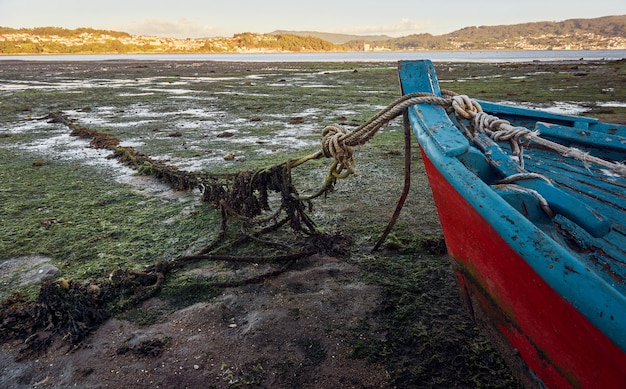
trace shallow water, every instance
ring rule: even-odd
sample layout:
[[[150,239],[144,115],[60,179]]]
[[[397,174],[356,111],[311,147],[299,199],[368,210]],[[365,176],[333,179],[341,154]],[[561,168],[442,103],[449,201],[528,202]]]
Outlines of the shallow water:
[[[515,51],[438,51],[430,52],[426,51],[404,52],[350,52],[328,53],[294,53],[236,54],[123,54],[101,55],[80,55],[0,56],[0,60],[4,60],[71,61],[139,60],[188,61],[224,61],[247,62],[334,62],[389,61],[427,59],[439,62],[515,62],[538,61],[571,60],[584,59],[589,60],[612,59],[619,59],[626,58],[626,50],[517,50]]]

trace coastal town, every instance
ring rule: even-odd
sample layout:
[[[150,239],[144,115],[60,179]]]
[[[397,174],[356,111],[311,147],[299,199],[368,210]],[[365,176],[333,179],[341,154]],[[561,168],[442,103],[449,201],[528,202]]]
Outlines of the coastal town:
[[[0,55],[27,54],[78,54],[101,53],[210,53],[233,52],[311,52],[334,51],[406,51],[439,50],[626,50],[625,16],[613,16],[608,18],[588,19],[586,24],[576,20],[546,23],[528,23],[519,25],[468,27],[443,35],[420,34],[396,38],[381,36],[376,39],[356,35],[333,40],[333,34],[304,32],[283,32],[261,33],[245,32],[236,34],[231,37],[183,38],[137,35],[122,32],[81,28],[73,30],[51,27],[13,29],[0,26]]]

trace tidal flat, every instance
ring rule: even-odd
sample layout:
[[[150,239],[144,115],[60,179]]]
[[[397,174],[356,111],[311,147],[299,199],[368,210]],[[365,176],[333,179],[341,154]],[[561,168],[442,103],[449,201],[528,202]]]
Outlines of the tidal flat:
[[[342,255],[318,255],[301,259],[285,272],[234,287],[224,286],[224,280],[254,278],[269,268],[260,262],[247,265],[207,260],[173,271],[151,298],[131,304],[121,298],[105,302],[108,318],[77,346],[59,338],[51,349],[35,358],[19,358],[21,342],[0,331],[3,341],[0,387],[64,387],[72,385],[95,387],[163,387],[171,384],[210,387],[517,387],[521,386],[465,311],[457,291],[417,145],[413,143],[411,192],[400,218],[381,251],[370,252],[392,214],[403,184],[404,143],[401,119],[394,120],[369,143],[355,150],[357,175],[339,181],[328,196],[314,200],[310,216],[320,229],[349,236],[350,246]],[[49,114],[58,111],[79,125],[108,134],[137,151],[184,171],[223,174],[266,167],[318,151],[322,128],[335,123],[352,130],[400,96],[395,63],[253,63],[140,60],[90,62],[0,61],[0,299],[7,301],[18,291],[27,300],[37,299],[42,279],[107,282],[118,269],[140,271],[159,262],[196,254],[221,236],[221,211],[201,201],[199,191],[178,191],[111,158],[111,150],[91,148],[88,141],[71,135],[67,126],[49,120]],[[540,109],[599,117],[604,121],[626,122],[626,60],[513,63],[435,63],[443,88],[480,99],[521,104]],[[302,243],[300,235],[286,227],[270,236],[272,242],[256,241],[225,245],[221,254],[278,256]],[[330,162],[320,158],[293,170],[294,185],[301,194],[314,193],[322,185]]]

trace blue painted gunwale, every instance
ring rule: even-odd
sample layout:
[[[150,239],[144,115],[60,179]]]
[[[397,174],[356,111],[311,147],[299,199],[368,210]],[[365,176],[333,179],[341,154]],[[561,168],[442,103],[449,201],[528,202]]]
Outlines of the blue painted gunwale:
[[[619,347],[626,352],[626,258],[624,254],[626,246],[626,178],[594,173],[582,164],[538,150],[527,149],[525,163],[527,171],[541,173],[553,180],[556,188],[581,203],[588,205],[607,217],[611,226],[610,232],[600,238],[594,238],[567,218],[559,215],[554,221],[542,217],[540,211],[530,213],[536,217],[528,218],[513,205],[517,201],[527,203],[529,199],[505,199],[507,192],[494,190],[491,180],[499,178],[499,174],[486,164],[482,153],[468,142],[442,108],[426,104],[409,108],[409,119],[422,149],[437,169],[472,206],[531,267],[539,276]],[[547,122],[577,130],[622,137],[626,136],[626,127],[601,123],[595,119],[555,114],[479,101],[484,110],[518,125],[533,129],[536,121]],[[440,95],[439,85],[431,61],[400,61],[399,70],[404,94],[427,91]],[[626,145],[618,143],[608,154],[623,161],[626,156]],[[551,137],[547,125],[542,131],[547,139]],[[584,147],[583,136],[575,145]],[[578,252],[580,248],[589,249],[591,253]],[[555,168],[559,163],[566,168]],[[590,190],[591,194],[585,194],[584,190]],[[559,230],[568,232],[565,236]]]

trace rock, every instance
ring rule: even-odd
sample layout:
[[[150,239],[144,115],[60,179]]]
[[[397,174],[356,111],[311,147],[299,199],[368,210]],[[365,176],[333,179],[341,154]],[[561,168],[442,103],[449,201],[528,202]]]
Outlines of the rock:
[[[58,272],[58,268],[47,263],[52,259],[48,257],[36,255],[32,256],[15,257],[0,262],[0,284],[5,285],[10,285],[18,282],[22,285],[38,282],[45,278],[50,277]]]
[[[48,263],[44,263],[44,264],[36,268],[30,270],[23,274],[20,279],[20,284],[23,285],[39,282],[45,279],[51,278],[59,272],[59,269],[55,266]]]

